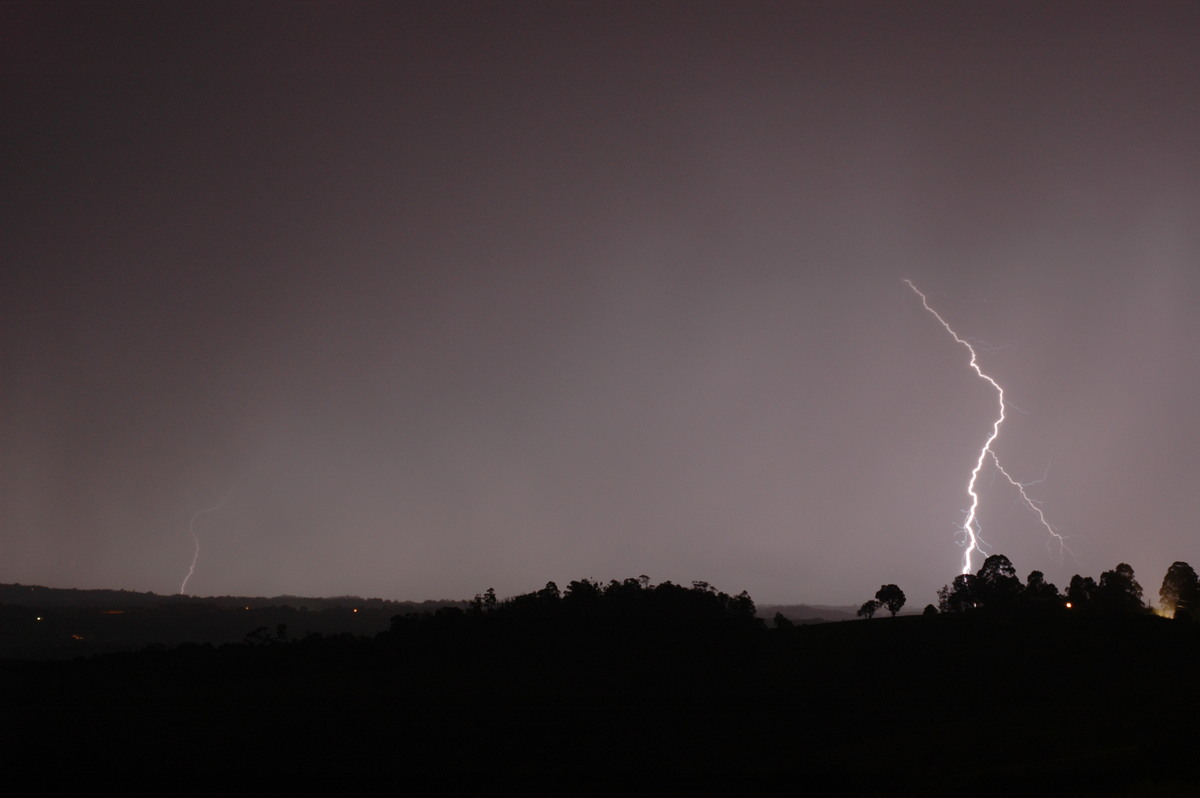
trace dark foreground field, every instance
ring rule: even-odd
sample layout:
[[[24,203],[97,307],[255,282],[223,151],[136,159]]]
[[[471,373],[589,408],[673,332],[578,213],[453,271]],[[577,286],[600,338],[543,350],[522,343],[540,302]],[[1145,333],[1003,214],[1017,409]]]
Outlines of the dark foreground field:
[[[282,791],[314,784],[445,788],[526,785],[545,792],[770,791],[817,795],[1192,795],[1199,784],[1191,763],[1200,686],[1196,677],[1200,638],[1195,625],[1150,617],[1092,619],[1069,615],[1021,621],[949,616],[883,619],[771,630],[750,624],[676,628],[440,626],[404,628],[373,638],[342,637],[219,647],[189,646],[65,662],[2,662],[6,692],[3,746],[9,762],[61,784],[105,783],[207,790],[215,786],[258,785]]]

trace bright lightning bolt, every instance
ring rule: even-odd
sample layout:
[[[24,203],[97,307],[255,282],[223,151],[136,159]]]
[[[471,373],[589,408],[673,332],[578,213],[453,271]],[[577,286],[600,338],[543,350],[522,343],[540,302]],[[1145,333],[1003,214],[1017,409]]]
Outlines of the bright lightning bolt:
[[[977,361],[976,350],[970,341],[959,336],[943,317],[929,305],[927,298],[910,280],[904,279],[905,283],[919,296],[925,309],[949,332],[956,342],[965,347],[970,355],[969,365],[979,377],[989,383],[996,390],[998,402],[998,414],[992,425],[990,434],[981,448],[967,485],[967,491],[971,501],[963,526],[966,542],[962,564],[962,574],[971,573],[971,555],[975,550],[983,551],[984,544],[980,535],[980,523],[977,516],[979,497],[975,489],[979,474],[989,456],[997,470],[1019,493],[1023,501],[1037,516],[1040,522],[1052,539],[1058,541],[1060,557],[1063,551],[1074,554],[1066,545],[1065,538],[1050,525],[1039,505],[1030,498],[1025,490],[1026,485],[1017,481],[1002,466],[991,446],[999,435],[1000,428],[1005,419],[1006,400],[1003,389],[995,379],[983,372]],[[1047,540],[1048,549],[1052,543]]]
[[[189,525],[189,532],[194,542],[194,553],[187,573],[182,582],[178,592],[181,596],[186,593],[186,586],[193,574],[198,561],[200,550],[200,540],[196,530],[196,523],[201,516],[221,509],[233,494],[233,488],[216,504],[193,512]]]

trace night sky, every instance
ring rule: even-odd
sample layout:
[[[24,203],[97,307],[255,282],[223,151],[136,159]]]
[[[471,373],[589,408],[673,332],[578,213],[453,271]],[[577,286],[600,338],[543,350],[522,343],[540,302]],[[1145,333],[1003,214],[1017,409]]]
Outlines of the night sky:
[[[967,478],[996,413],[995,394],[903,281],[910,278],[961,336],[980,342],[980,366],[1003,385],[1012,404],[995,451],[1042,508],[1076,554],[1061,557],[1009,485],[985,467],[980,478],[982,536],[1024,575],[1037,568],[1058,585],[1129,562],[1152,596],[1173,559],[1200,565],[1197,512],[1200,373],[1200,3],[681,2],[234,2],[60,3],[11,0],[0,5],[3,122],[0,133],[0,581],[176,593],[192,559],[191,519],[202,544],[188,593],[466,598],[493,585],[502,596],[585,577],[701,581],[766,602],[862,603],[884,582],[898,583],[918,610],[959,572]]]

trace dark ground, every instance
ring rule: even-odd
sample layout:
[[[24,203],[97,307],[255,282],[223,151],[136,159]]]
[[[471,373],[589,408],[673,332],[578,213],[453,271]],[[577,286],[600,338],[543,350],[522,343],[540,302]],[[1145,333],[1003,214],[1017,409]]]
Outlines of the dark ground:
[[[318,783],[492,787],[518,783],[557,792],[744,791],[823,795],[1192,795],[1200,784],[1190,763],[1200,686],[1195,676],[1200,637],[1196,625],[1148,616],[1101,620],[1063,614],[1052,618],[1008,620],[975,617],[889,618],[791,628],[539,629],[430,630],[372,638],[344,636],[219,647],[188,645],[63,662],[0,661],[8,688],[3,743],[11,762],[36,763],[57,779],[122,779],[131,784],[194,786],[257,783],[283,790]]]

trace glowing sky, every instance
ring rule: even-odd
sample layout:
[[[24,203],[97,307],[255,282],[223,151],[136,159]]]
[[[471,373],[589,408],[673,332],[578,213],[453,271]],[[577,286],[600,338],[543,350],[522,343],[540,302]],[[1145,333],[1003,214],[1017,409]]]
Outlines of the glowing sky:
[[[3,124],[0,128],[0,581],[175,592],[193,559],[189,522],[196,516],[202,547],[188,592],[465,598],[493,585],[502,596],[580,577],[702,581],[767,602],[860,603],[893,581],[919,609],[959,571],[966,479],[995,416],[995,394],[902,280],[911,279],[963,338],[985,342],[979,360],[1014,405],[994,450],[1037,501],[1080,558],[1061,565],[1046,551],[1044,530],[1003,479],[981,470],[979,520],[991,549],[1060,585],[1128,561],[1152,594],[1173,559],[1200,563],[1196,518],[1200,316],[1200,6],[1195,3],[525,3],[5,3],[0,6]]]

